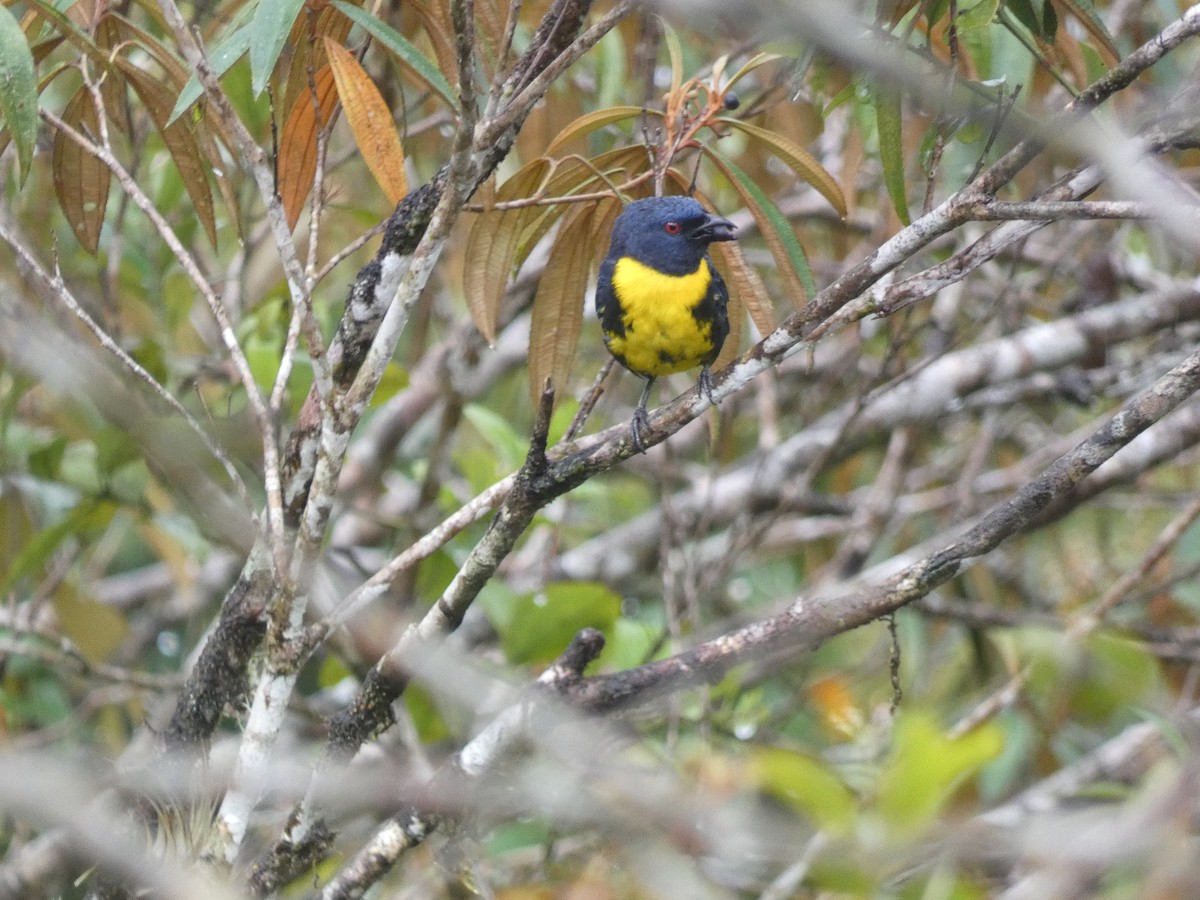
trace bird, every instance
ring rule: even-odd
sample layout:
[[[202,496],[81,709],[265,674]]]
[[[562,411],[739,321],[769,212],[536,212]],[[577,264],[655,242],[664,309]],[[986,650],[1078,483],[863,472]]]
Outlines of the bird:
[[[638,453],[647,450],[642,435],[648,426],[647,403],[651,388],[658,377],[700,367],[699,388],[713,403],[711,369],[729,332],[728,288],[706,252],[712,242],[734,240],[737,232],[733,223],[712,213],[692,197],[668,196],[636,200],[627,204],[613,225],[608,253],[599,267],[595,304],[607,349],[622,366],[646,381],[631,423],[631,438]]]

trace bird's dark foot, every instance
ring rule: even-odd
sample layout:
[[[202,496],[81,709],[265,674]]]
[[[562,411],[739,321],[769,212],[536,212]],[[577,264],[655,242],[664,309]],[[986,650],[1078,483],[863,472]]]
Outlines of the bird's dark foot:
[[[698,385],[699,392],[709,400],[710,404],[716,405],[716,401],[713,394],[713,385],[711,369],[705,365],[701,370]]]
[[[630,431],[633,444],[637,451],[644,454],[648,449],[642,437],[643,431],[649,427],[648,413],[645,408],[641,407],[636,409],[631,421]]]

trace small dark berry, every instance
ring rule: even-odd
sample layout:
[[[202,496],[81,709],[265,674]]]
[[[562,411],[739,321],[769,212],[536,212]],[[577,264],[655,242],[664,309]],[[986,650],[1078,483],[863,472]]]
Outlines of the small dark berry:
[[[724,95],[724,106],[729,110],[736,110],[740,105],[740,100],[735,92],[730,91]]]

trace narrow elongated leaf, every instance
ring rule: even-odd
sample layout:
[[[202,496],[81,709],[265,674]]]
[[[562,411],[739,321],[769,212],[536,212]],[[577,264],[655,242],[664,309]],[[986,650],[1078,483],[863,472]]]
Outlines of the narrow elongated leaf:
[[[724,276],[732,298],[736,297],[742,306],[750,315],[760,335],[769,334],[776,326],[774,311],[768,294],[762,280],[746,260],[741,247],[735,242],[719,242],[710,247]]]
[[[536,206],[523,206],[506,210],[490,210],[479,215],[468,237],[464,278],[464,288],[469,310],[475,325],[489,343],[494,343],[500,306],[512,269],[522,233],[544,210]],[[502,185],[496,194],[496,203],[529,198],[541,188],[552,169],[549,159],[539,158],[526,165]]]
[[[545,151],[545,155],[553,157],[574,138],[613,123],[638,116],[643,112],[660,117],[662,112],[631,105],[624,105],[597,110],[579,117],[556,135]]]
[[[608,186],[604,179],[619,182],[648,165],[646,153],[641,146],[619,148],[587,161],[574,157],[555,162],[554,173],[547,179],[544,192],[547,197],[571,196],[578,193],[604,190]],[[514,266],[519,267],[538,243],[549,231],[564,211],[560,205],[542,206],[541,214],[525,232],[514,260]]]
[[[785,136],[741,120],[721,116],[718,121],[741,132],[762,143],[792,169],[803,180],[812,186],[827,199],[843,218],[847,212],[846,202],[839,186],[836,181],[809,152]]]
[[[109,191],[111,174],[107,166],[86,151],[63,131],[56,131],[53,145],[53,175],[56,194],[61,208],[80,244],[92,255],[96,252],[104,218]],[[89,92],[81,86],[63,111],[62,118],[66,124],[83,133],[98,134],[98,120]]]
[[[251,40],[249,54],[253,95],[257,97],[263,92],[287,41],[298,16],[304,4],[304,0],[259,0],[250,27]]]
[[[329,125],[337,105],[337,94],[334,75],[327,64],[314,74],[316,97],[306,94],[299,96],[289,112],[281,134],[278,167],[279,191],[289,227],[294,228],[313,185],[317,163],[317,146],[318,130]]]
[[[425,84],[446,101],[452,109],[458,110],[458,99],[456,93],[435,65],[420,52],[415,46],[392,27],[369,13],[343,0],[334,0],[333,6],[374,37],[405,66]]]
[[[784,280],[785,288],[797,306],[816,293],[815,284],[804,252],[790,224],[777,207],[753,180],[730,160],[709,148],[704,149],[726,176],[752,214]]]
[[[570,369],[579,340],[583,315],[584,297],[591,266],[591,248],[588,240],[596,208],[595,204],[579,204],[567,213],[556,239],[549,261],[539,283],[532,307],[528,366],[532,401],[535,405],[548,378],[559,399],[568,383]]]
[[[660,18],[659,21],[667,47],[672,74],[670,90],[671,95],[676,93],[682,85],[683,61],[683,51],[678,35],[672,27],[664,20]]]
[[[345,15],[327,5],[312,19],[310,33],[313,39],[300,41],[292,50],[284,97],[283,109],[291,109],[300,95],[311,96],[310,76],[328,63],[324,38],[330,38],[339,45],[346,46],[349,35],[355,25]]]
[[[616,220],[623,208],[623,204],[616,198],[607,198],[599,203],[592,220],[592,233],[589,240],[592,251],[592,264],[597,269],[609,250],[611,232]]]
[[[780,54],[764,52],[761,52],[756,54],[744,63],[723,87],[728,90],[735,85],[743,78],[759,67],[767,63],[783,58]]]
[[[1057,30],[1058,24],[1057,16],[1050,0],[1005,0],[1005,8],[1013,13],[1016,18],[1031,31],[1034,36],[1043,40],[1052,40]]]
[[[37,83],[33,56],[24,33],[16,19],[6,6],[0,6],[0,114],[3,126],[8,129],[16,146],[22,185],[31,166],[38,126],[38,105]]]
[[[254,9],[253,5],[246,5],[240,10],[224,31],[225,37],[209,54],[209,63],[215,75],[219,78],[224,75],[233,64],[249,51],[253,36],[253,32],[250,26],[250,16]],[[203,88],[197,76],[193,74],[183,88],[168,120],[172,123],[202,97]]]
[[[1097,14],[1092,0],[1051,0],[1056,8],[1068,11],[1076,17],[1096,42],[1098,51],[1107,66],[1112,67],[1118,63],[1120,55],[1113,39],[1103,21]]]
[[[880,87],[873,92],[873,97],[876,115],[879,146],[885,186],[901,222],[906,226],[912,222],[908,211],[902,134],[901,95],[898,91]]]
[[[325,48],[337,87],[339,98],[365,163],[394,206],[407,194],[407,183],[404,168],[404,153],[389,108],[371,78],[348,50],[326,37]]]
[[[217,243],[216,229],[212,196],[207,178],[212,166],[201,157],[196,139],[184,120],[170,121],[175,93],[129,60],[119,56],[114,58],[113,63],[125,77],[149,112],[169,151],[191,200],[197,217],[213,245]]]

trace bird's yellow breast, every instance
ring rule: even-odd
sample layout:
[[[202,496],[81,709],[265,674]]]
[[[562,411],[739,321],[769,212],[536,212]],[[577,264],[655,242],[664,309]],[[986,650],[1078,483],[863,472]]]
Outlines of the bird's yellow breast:
[[[664,274],[629,257],[623,257],[616,262],[612,278],[613,289],[620,304],[625,335],[606,334],[609,349],[633,372],[654,377],[688,370],[699,365],[712,349],[711,322],[699,322],[692,313],[708,292],[712,278],[708,262],[703,258],[694,272],[680,276]]]

